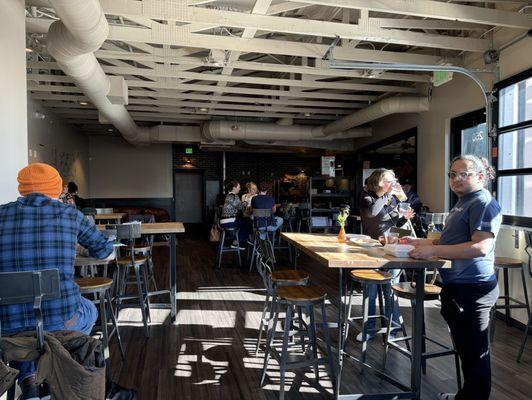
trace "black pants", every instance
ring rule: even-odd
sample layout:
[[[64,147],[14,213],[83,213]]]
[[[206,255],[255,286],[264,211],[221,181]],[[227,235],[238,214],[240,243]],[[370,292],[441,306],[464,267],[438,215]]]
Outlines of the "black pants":
[[[491,388],[491,374],[489,344],[489,331],[490,311],[499,296],[499,290],[496,281],[473,284],[456,284],[444,285],[441,294],[441,300],[442,304],[441,313],[449,326],[455,346],[461,360],[464,383],[456,396],[456,400],[485,400],[489,399]]]

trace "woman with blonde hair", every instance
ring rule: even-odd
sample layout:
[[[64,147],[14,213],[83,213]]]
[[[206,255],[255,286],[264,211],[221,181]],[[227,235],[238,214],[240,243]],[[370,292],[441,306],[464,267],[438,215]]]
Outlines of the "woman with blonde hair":
[[[252,181],[248,181],[245,186],[247,191],[246,193],[242,195],[242,201],[247,203],[248,205],[251,204],[251,199],[258,194],[258,188],[256,183]]]

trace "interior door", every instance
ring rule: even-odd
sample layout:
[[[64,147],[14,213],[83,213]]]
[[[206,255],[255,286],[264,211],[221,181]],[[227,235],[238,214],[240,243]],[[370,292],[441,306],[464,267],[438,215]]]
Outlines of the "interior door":
[[[203,211],[204,207],[203,200],[203,177],[201,173],[195,172],[178,172],[174,174],[174,188],[176,221],[188,223],[202,223]]]

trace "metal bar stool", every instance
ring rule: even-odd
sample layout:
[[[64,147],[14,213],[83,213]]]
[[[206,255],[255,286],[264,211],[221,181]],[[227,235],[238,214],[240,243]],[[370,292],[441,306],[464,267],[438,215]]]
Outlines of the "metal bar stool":
[[[141,237],[140,230],[140,224],[123,224],[116,226],[117,232],[117,239],[125,239],[129,245],[129,254],[123,257],[117,257],[116,261],[117,267],[117,290],[116,301],[117,312],[122,308],[130,307],[132,304],[121,304],[125,300],[137,299],[141,311],[142,319],[146,337],[150,336],[148,321],[151,321],[149,303],[148,288],[147,257],[141,256],[137,256],[134,250],[135,240]],[[130,268],[133,268],[135,272],[135,279],[134,284],[136,285],[137,295],[130,295],[126,294],[127,285],[132,282],[128,282],[128,273]]]
[[[110,362],[109,343],[114,334],[116,335],[122,359],[123,361],[125,359],[125,355],[118,326],[115,313],[113,308],[110,294],[110,290],[113,285],[113,280],[105,277],[87,277],[83,278],[79,278],[75,280],[76,284],[80,287],[80,291],[82,295],[94,295],[93,303],[99,304],[100,311],[99,313],[101,324],[102,340],[104,348],[104,355],[106,362],[107,373],[110,377]],[[110,333],[108,330],[108,323],[109,317],[110,315],[113,328]],[[108,316],[107,309],[109,309],[109,314]]]
[[[221,233],[219,242],[217,254],[215,262],[215,266],[217,269],[221,269],[221,264],[224,253],[230,253],[234,252],[237,254],[238,262],[239,267],[242,267],[241,256],[240,244],[235,248],[231,248],[231,246],[226,246],[226,240],[230,240],[233,239],[238,241],[239,228],[235,228],[223,227],[219,224],[216,225]]]
[[[532,327],[532,313],[529,311],[529,318],[527,324],[525,328],[524,335],[519,351],[517,359],[517,362],[521,362],[522,357],[528,337],[529,332]],[[532,232],[528,231],[524,234],[525,238],[526,244],[525,250],[528,255],[528,259],[529,273],[532,277]]]
[[[347,339],[350,325],[356,326],[358,321],[362,321],[362,352],[361,361],[365,363],[368,339],[368,334],[386,334],[385,324],[387,324],[388,317],[383,313],[382,285],[390,284],[393,277],[391,273],[384,271],[380,271],[369,269],[360,269],[350,271],[350,279],[349,297],[347,309],[346,327],[344,331],[344,337],[343,341],[345,345]],[[362,302],[363,316],[352,317],[352,302],[354,286],[354,282],[360,283],[362,287],[363,298]],[[369,315],[369,304],[368,300],[369,294],[369,284],[377,285],[380,314],[374,315]],[[370,319],[377,319],[381,320],[381,328],[368,329],[367,324]],[[383,335],[383,340],[386,338]]]
[[[326,314],[325,300],[327,295],[325,290],[314,285],[305,286],[284,286],[277,289],[278,300],[273,303],[273,323],[268,332],[268,337],[265,354],[264,363],[260,385],[264,386],[270,356],[274,357],[279,363],[280,369],[280,388],[279,399],[283,400],[285,392],[285,376],[288,369],[297,369],[313,367],[315,375],[315,385],[319,389],[319,365],[326,365],[330,377],[333,382],[333,388],[335,378],[332,354]],[[299,361],[288,361],[288,355],[289,339],[291,335],[293,312],[294,307],[303,307],[309,320],[302,332],[300,324],[298,334],[307,339],[307,349],[304,353],[305,360]],[[315,306],[321,306],[323,335],[327,352],[322,358],[318,357],[318,350],[316,329],[317,325],[314,316]],[[276,307],[285,307],[285,321],[282,348],[280,354],[273,346],[273,341],[280,313]]]
[[[273,317],[273,303],[276,298],[276,288],[284,286],[293,286],[308,285],[309,281],[309,275],[306,271],[286,270],[280,270],[272,272],[273,260],[271,256],[274,253],[270,242],[264,239],[259,239],[258,243],[256,265],[257,263],[257,269],[263,280],[266,291],[266,297],[263,308],[255,352],[257,355],[261,342],[263,332],[269,324]],[[302,319],[302,314],[300,306],[298,309],[299,318]],[[269,314],[268,318],[266,315]]]
[[[459,357],[454,347],[454,342],[452,348],[446,345],[426,336],[425,329],[425,320],[423,315],[423,333],[422,354],[421,356],[423,373],[426,373],[426,360],[432,358],[454,355],[455,360],[456,376],[458,388],[461,388],[461,379],[460,372]],[[409,342],[412,340],[412,336],[407,335],[406,330],[403,323],[402,316],[400,316],[401,331],[403,336],[394,338],[390,335],[392,327],[391,321],[393,316],[389,314],[383,365],[383,371],[386,367],[387,356],[389,348],[393,348],[411,359],[412,355]],[[416,290],[414,282],[403,282],[392,285],[393,301],[398,305],[398,298],[410,300],[413,314],[416,304]],[[439,286],[434,285],[436,278],[436,272],[431,282],[424,285],[424,301],[438,300],[441,290]],[[427,341],[439,347],[441,350],[427,352],[426,347]],[[400,342],[405,342],[406,348],[399,345]]]
[[[521,260],[503,257],[496,257],[494,263],[497,279],[499,282],[499,273],[502,268],[503,272],[503,278],[504,294],[499,296],[499,299],[504,300],[504,304],[496,304],[492,309],[490,325],[490,341],[493,343],[495,331],[495,318],[496,310],[503,309],[505,310],[506,324],[511,325],[511,309],[527,309],[527,315],[530,315],[530,306],[528,296],[525,273],[523,268],[524,264]],[[509,269],[520,270],[521,274],[521,281],[525,300],[523,301],[516,299],[510,296],[509,287]]]

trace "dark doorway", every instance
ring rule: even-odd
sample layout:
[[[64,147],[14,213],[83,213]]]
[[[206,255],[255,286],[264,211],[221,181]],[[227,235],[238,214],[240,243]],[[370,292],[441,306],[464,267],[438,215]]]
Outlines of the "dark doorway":
[[[203,223],[204,197],[204,180],[202,171],[176,171],[174,175],[174,187],[175,209],[175,215],[176,221],[187,223]]]

